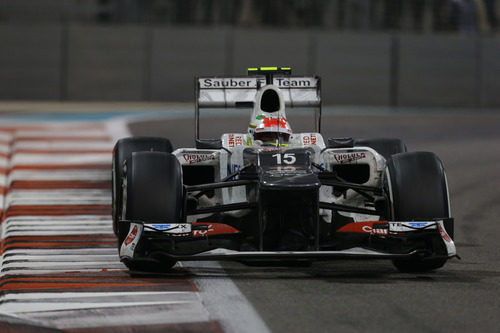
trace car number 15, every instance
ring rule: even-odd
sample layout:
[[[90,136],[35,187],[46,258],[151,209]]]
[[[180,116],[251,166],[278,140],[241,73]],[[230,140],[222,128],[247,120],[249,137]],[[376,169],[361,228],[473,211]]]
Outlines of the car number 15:
[[[295,164],[297,160],[295,156],[295,153],[288,153],[282,154],[278,153],[271,156],[274,158],[276,158],[276,164],[279,165],[285,164],[290,165],[291,165]]]

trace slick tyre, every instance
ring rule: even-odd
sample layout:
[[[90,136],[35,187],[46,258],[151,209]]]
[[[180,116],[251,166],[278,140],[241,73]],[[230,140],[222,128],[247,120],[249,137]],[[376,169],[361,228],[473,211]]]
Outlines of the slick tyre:
[[[113,150],[112,171],[112,210],[113,230],[116,236],[118,233],[117,225],[121,217],[123,205],[122,192],[122,186],[124,178],[124,172],[123,170],[125,161],[130,158],[133,152],[148,151],[156,151],[170,153],[172,152],[172,146],[169,140],[165,138],[149,137],[131,137],[121,139],[117,142]]]
[[[176,157],[170,153],[158,152],[134,152],[126,163],[126,182],[124,188],[125,202],[124,217],[128,220],[136,220],[144,222],[167,222],[174,223],[182,220],[183,206],[182,168]],[[163,270],[173,266],[176,261],[163,258],[159,255],[150,255],[151,262],[143,261],[129,261],[125,263],[131,270],[158,271],[160,265]],[[154,253],[154,249],[148,249],[149,253]],[[153,262],[160,262],[159,266]]]
[[[385,186],[391,201],[391,210],[392,220],[396,221],[429,220],[429,219],[450,217],[450,211],[447,181],[443,165],[437,156],[430,152],[411,152],[392,155],[387,162]],[[442,267],[447,259],[435,259],[425,260],[417,258],[415,259],[402,259],[394,260],[393,263],[400,272],[427,272]]]
[[[157,152],[137,152],[132,154],[130,160],[126,164],[126,201],[125,218],[129,220],[152,221],[166,221],[172,223],[179,222],[182,216],[183,199],[182,170],[180,164],[175,156],[169,153]]]
[[[373,139],[356,139],[354,143],[355,146],[366,146],[372,148],[376,151],[386,159],[389,159],[392,155],[402,153],[407,151],[407,147],[400,139],[394,138],[375,138]]]

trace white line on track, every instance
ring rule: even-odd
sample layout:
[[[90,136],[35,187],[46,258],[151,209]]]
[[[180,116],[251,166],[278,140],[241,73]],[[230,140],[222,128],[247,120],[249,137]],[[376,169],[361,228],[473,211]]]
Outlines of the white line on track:
[[[68,137],[75,138],[84,138],[103,137],[107,135],[102,129],[96,130],[93,129],[89,130],[74,130],[70,131],[59,128],[59,129],[54,128],[53,130],[23,130],[17,131],[13,138],[16,140],[22,140],[22,138],[36,138],[40,137],[42,142],[44,138],[64,138]]]
[[[2,269],[1,274],[4,275],[12,274],[17,276],[26,275],[34,275],[57,274],[63,274],[76,272],[77,273],[98,273],[102,271],[103,268],[102,265],[99,267],[83,267],[76,269],[73,267],[61,267],[57,269],[35,269],[30,267],[12,268],[8,268]],[[117,263],[117,266],[109,267],[105,268],[108,272],[121,271],[126,267]],[[0,312],[3,311],[0,303]],[[49,263],[46,263],[47,266],[50,266]]]
[[[53,254],[55,255],[39,254],[34,253],[29,255],[17,255],[12,259],[8,257],[3,260],[4,265],[6,261],[11,262],[60,262],[74,262],[81,261],[82,257],[81,255],[75,255]],[[86,261],[101,262],[101,261],[114,262],[119,262],[118,251],[115,250],[116,253],[112,255],[86,255],[85,258]]]
[[[92,307],[73,310],[47,311],[43,311],[30,313],[25,318],[42,322],[62,329],[67,328],[83,328],[115,326],[125,327],[146,325],[167,324],[177,324],[209,321],[209,314],[200,301],[195,302],[181,302],[170,304],[167,303],[150,305],[146,304],[140,306],[133,304],[126,308],[119,303],[114,307],[105,307],[98,310]],[[24,317],[23,313],[18,317]]]
[[[91,228],[94,226],[111,226],[111,220],[92,220],[88,219],[84,220],[73,219],[55,220],[32,220],[24,219],[16,220],[9,217],[7,228],[13,227],[26,228],[37,227],[42,228],[46,227],[55,228],[64,228],[66,227],[70,229],[76,227],[87,227]],[[71,221],[71,225],[67,224]]]
[[[72,298],[70,299],[95,298],[97,297],[102,298],[103,302],[108,298],[120,297],[127,298],[137,298],[146,296],[150,298],[163,298],[167,296],[175,297],[175,299],[182,298],[182,300],[192,300],[197,297],[191,292],[169,291],[143,291],[141,292],[135,292],[132,294],[129,292],[109,292],[105,293],[95,292],[82,292],[52,293],[48,292],[23,294],[14,295],[10,294],[6,295],[2,298],[2,302],[5,302],[15,300],[20,300],[24,301],[29,300],[39,300],[43,299],[47,302],[54,302],[54,300]]]
[[[78,199],[74,198],[54,197],[43,200],[39,200],[27,198],[17,198],[8,195],[5,200],[5,206],[6,208],[14,206],[20,207],[25,206],[31,206],[35,205],[39,206],[70,205],[78,204],[79,203]],[[80,205],[82,208],[89,205],[111,205],[111,198],[102,198],[91,196],[82,196],[80,200],[85,200],[85,204]]]
[[[25,165],[36,166],[53,165],[55,164],[63,166],[75,164],[101,164],[105,165],[107,164],[111,165],[111,161],[109,152],[104,153],[84,154],[63,154],[59,155],[55,154],[38,154],[18,153],[13,155],[10,161],[10,166]]]
[[[8,133],[2,132],[0,132],[0,140],[5,141],[10,141],[12,139],[12,135]]]
[[[112,268],[117,269],[123,269],[124,266],[118,261],[115,260],[107,262],[99,261],[89,261],[88,262],[89,258],[81,258],[76,261],[72,261],[60,262],[56,261],[50,262],[50,271],[58,271],[64,269],[70,270],[72,271],[82,269],[97,269],[99,270]],[[45,271],[48,271],[47,268],[49,266],[47,262],[22,262],[2,263],[2,271],[10,270],[15,269],[24,269],[28,268],[35,269],[41,268]]]
[[[12,249],[7,252],[3,254],[3,257],[9,257],[15,255],[20,255],[31,254],[35,253],[39,255],[49,256],[51,255],[64,253],[64,254],[84,256],[89,255],[99,254],[106,255],[118,253],[116,248],[79,248],[77,249],[65,249],[62,251],[59,249]]]
[[[81,204],[82,206],[95,204],[104,205],[111,205],[111,201],[110,190],[93,190],[81,189],[75,190],[71,189],[72,190],[14,190],[9,192],[5,199],[4,207],[7,208],[13,206],[47,205],[66,205]]]
[[[14,152],[18,150],[52,150],[56,151],[61,150],[113,150],[113,142],[93,141],[78,142],[42,141],[25,141],[21,140],[15,142],[12,146],[12,151]]]
[[[113,236],[113,234],[109,232],[110,227],[105,227],[107,228],[103,228],[92,230],[77,230],[79,229],[68,231],[41,231],[37,230],[27,231],[8,231],[4,233],[5,237],[17,237],[28,236],[33,235],[33,231],[36,231],[36,236],[63,236],[86,235],[104,235]]]
[[[26,220],[24,221],[9,221],[8,225],[6,225],[6,230],[14,229],[21,230],[61,230],[84,229],[90,229],[104,227],[108,228],[111,233],[110,222],[108,221],[94,221],[88,220],[82,221],[74,220],[56,221],[58,222],[48,221],[34,221]],[[64,224],[70,222],[71,222],[71,225]]]
[[[18,180],[29,181],[38,180],[51,181],[49,180],[58,181],[78,180],[81,181],[105,181],[111,179],[111,174],[109,170],[87,170],[83,171],[79,170],[39,170],[35,171],[21,170],[14,170],[9,174],[7,186],[11,184],[14,181]]]
[[[219,321],[222,327],[228,332],[252,333],[255,332],[270,332],[268,327],[231,279],[218,277],[217,278],[209,277],[196,277],[192,278],[200,291],[200,295],[213,320]],[[190,262],[188,266],[199,268],[207,268],[223,270],[218,262],[201,261],[199,262]]]
[[[92,231],[99,230],[105,230],[108,234],[112,235],[111,225],[109,223],[101,222],[90,222],[92,221],[80,222],[76,221],[71,225],[66,227],[60,223],[26,223],[12,222],[4,227],[6,232],[14,232],[33,231],[37,232],[42,231],[56,231],[54,232],[63,231],[73,231],[93,233]]]
[[[5,306],[5,310],[14,312],[18,314],[33,312],[40,312],[43,307],[43,312],[50,311],[89,309],[95,309],[124,307],[141,306],[170,305],[181,304],[185,304],[189,303],[194,304],[198,302],[198,299],[191,301],[182,301],[172,300],[154,301],[148,300],[143,302],[139,301],[127,302],[122,302],[124,301],[105,303],[100,300],[97,302],[60,302],[56,303],[44,302],[35,303],[21,302],[17,302],[11,305],[11,304]]]
[[[78,214],[80,215],[51,216],[32,216],[28,215],[9,217],[4,220],[4,222],[24,221],[37,222],[45,221],[49,221],[53,223],[66,223],[70,221],[88,221],[92,222],[101,221],[106,221],[111,224],[111,218],[107,215],[84,215]]]
[[[60,223],[51,223],[49,222],[41,224],[42,223],[32,223],[12,222],[5,225],[4,230],[5,233],[12,233],[30,231],[34,234],[35,233],[48,231],[61,232],[75,232],[78,234],[95,234],[95,231],[99,230],[114,237],[111,225],[104,222],[94,222],[90,221],[84,222],[74,220],[70,221],[71,225],[66,227]],[[4,235],[6,238],[6,234]]]

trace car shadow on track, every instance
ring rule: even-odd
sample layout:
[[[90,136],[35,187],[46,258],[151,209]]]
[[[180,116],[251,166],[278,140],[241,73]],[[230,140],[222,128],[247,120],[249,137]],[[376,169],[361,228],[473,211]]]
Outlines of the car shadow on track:
[[[223,263],[213,262],[206,262],[201,266],[194,262],[184,262],[166,273],[144,273],[130,272],[131,276],[151,277],[161,279],[185,277],[186,278],[209,279],[229,278],[235,280],[319,280],[329,282],[352,284],[379,284],[409,281],[417,282],[450,283],[474,283],[490,278],[500,278],[500,272],[481,270],[464,270],[461,261],[453,260],[443,268],[432,272],[424,273],[400,273],[389,262],[379,261],[339,261],[332,262],[317,262],[308,267],[263,267],[247,266],[243,264],[230,262]]]

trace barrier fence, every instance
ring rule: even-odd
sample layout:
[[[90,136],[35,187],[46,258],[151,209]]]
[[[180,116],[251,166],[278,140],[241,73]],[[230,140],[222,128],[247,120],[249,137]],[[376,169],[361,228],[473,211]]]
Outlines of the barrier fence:
[[[277,65],[292,67],[295,74],[318,74],[321,78],[324,104],[397,106],[494,108],[500,106],[500,79],[500,38],[493,36],[447,34],[417,35],[398,33],[345,33],[321,30],[249,29],[215,28],[161,27],[138,25],[104,25],[90,24],[30,25],[0,24],[0,100],[107,100],[193,102],[193,77],[199,75],[245,75],[247,67]]]

